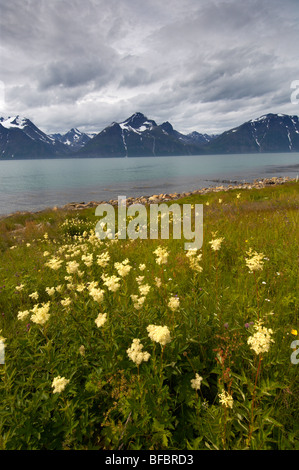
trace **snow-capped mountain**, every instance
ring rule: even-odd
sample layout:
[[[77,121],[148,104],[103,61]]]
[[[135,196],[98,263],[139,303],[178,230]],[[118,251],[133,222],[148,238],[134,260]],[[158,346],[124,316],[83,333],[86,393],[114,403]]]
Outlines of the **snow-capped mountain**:
[[[171,124],[167,121],[159,125],[138,111],[121,123],[113,122],[100,132],[96,134],[86,134],[73,127],[67,134],[45,134],[28,119],[16,116],[6,118],[0,117],[0,159],[25,158],[86,157],[113,157],[187,155],[239,153],[278,152],[299,152],[299,117],[282,114],[267,114],[255,119],[250,120],[237,127],[216,135],[201,134],[195,131],[185,135],[175,130]]]
[[[248,121],[237,127],[229,130],[217,137],[207,144],[204,148],[204,153],[248,153],[271,152],[299,152],[299,121],[298,116],[291,116],[283,114],[276,114],[270,113]]]
[[[14,116],[6,118],[0,117],[0,158],[41,158],[66,154],[65,146],[43,132],[38,128],[27,118],[23,118],[19,116]]]
[[[196,131],[192,131],[194,132],[187,134],[186,138],[187,137],[193,142],[201,145],[202,144],[206,144],[219,136],[216,134],[212,134],[210,135],[205,133],[203,134]]]
[[[155,156],[178,155],[190,155],[198,152],[199,146],[185,136],[174,130],[169,122],[159,125],[153,120],[149,119],[141,113],[137,112],[124,121],[119,123],[113,122],[91,140],[81,149],[80,153],[87,156],[125,157],[136,156]]]
[[[49,144],[53,145],[55,144],[55,140],[49,136],[44,133],[33,124],[28,118],[24,118],[17,115],[18,116],[9,117],[6,119],[2,117],[0,118],[0,122],[3,127],[10,130],[13,129],[17,129],[21,130],[29,137],[33,140],[38,141],[42,141]]]
[[[72,128],[71,130],[66,133],[62,135],[58,133],[59,134],[51,134],[51,137],[60,142],[68,146],[73,149],[79,149],[83,147],[95,134],[88,135],[88,134],[82,132],[76,128]]]

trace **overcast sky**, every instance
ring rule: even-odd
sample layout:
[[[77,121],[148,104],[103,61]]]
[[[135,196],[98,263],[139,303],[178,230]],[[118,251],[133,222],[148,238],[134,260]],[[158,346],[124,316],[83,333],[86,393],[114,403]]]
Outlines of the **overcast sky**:
[[[121,122],[138,110],[159,124],[167,120],[180,132],[187,133],[192,131],[218,133],[270,112],[299,115],[299,106],[291,103],[291,83],[299,78],[299,4],[297,0],[123,0],[0,0],[0,79],[5,98],[0,116],[20,115],[29,118],[46,133],[67,132],[72,126],[84,131],[100,131],[113,121]]]

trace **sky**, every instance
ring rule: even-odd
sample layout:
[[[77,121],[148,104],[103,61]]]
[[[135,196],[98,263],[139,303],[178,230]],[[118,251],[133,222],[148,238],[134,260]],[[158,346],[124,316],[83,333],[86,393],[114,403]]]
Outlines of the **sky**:
[[[291,103],[292,83],[299,80],[299,0],[148,0],[0,0],[0,116],[6,117],[16,115],[29,118],[45,133],[66,132],[74,126],[84,132],[99,132],[112,122],[121,122],[136,112],[141,112],[158,124],[169,121],[177,131],[187,134],[193,131],[211,134],[218,134],[267,113],[299,114],[299,104]]]

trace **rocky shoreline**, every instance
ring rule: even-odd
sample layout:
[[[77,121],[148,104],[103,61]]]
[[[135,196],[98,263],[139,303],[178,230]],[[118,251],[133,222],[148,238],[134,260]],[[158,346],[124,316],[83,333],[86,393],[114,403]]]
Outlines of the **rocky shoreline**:
[[[145,205],[153,203],[160,203],[179,199],[198,194],[202,195],[215,192],[235,190],[236,189],[259,189],[268,186],[279,185],[295,181],[298,179],[287,177],[273,177],[271,178],[266,178],[254,180],[253,182],[240,182],[224,180],[220,181],[221,185],[213,187],[206,187],[191,191],[179,193],[164,193],[147,196],[128,197],[126,200],[127,205],[136,204],[141,204]],[[96,207],[101,204],[109,204],[113,206],[118,206],[118,199],[111,199],[107,201],[93,201],[85,202],[72,202],[63,206],[62,209],[67,210],[79,210]],[[227,183],[227,186],[222,185]]]
[[[202,195],[215,192],[235,190],[243,190],[258,189],[270,186],[274,186],[292,182],[298,181],[298,178],[282,177],[273,177],[269,178],[257,179],[252,182],[242,182],[226,180],[217,181],[216,179],[212,181],[221,183],[220,185],[211,187],[205,187],[192,191],[177,193],[166,193],[156,194],[149,196],[128,197],[126,200],[127,206],[133,204],[141,204],[146,205],[154,203],[159,203],[176,200],[186,197],[198,194]],[[109,204],[113,206],[118,206],[118,199],[111,199],[106,201],[73,202],[67,204],[61,207],[49,207],[45,209],[37,211],[18,211],[5,215],[0,215],[0,220],[17,215],[24,215],[34,213],[40,213],[49,210],[63,210],[67,211],[74,210],[82,210],[88,208],[94,208],[101,204]]]

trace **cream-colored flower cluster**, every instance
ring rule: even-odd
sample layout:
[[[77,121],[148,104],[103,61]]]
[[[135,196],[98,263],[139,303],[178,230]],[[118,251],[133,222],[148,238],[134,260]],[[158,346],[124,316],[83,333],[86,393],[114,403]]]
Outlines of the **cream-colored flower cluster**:
[[[196,379],[191,379],[191,387],[194,389],[199,390],[201,386],[201,383],[203,379],[198,373],[196,373],[195,378]]]
[[[18,320],[23,320],[28,317],[30,313],[29,310],[25,310],[23,311],[19,311],[17,316]]]
[[[72,274],[76,272],[77,272],[77,271],[79,267],[79,263],[78,263],[75,261],[71,261],[66,264],[66,269],[67,273]]]
[[[63,260],[60,259],[56,257],[52,257],[45,265],[51,269],[56,270],[60,269],[61,265],[63,264]]]
[[[228,408],[228,407],[231,408],[233,407],[233,399],[232,395],[230,395],[227,391],[223,390],[222,393],[220,393],[218,394],[220,403],[224,406]]]
[[[93,300],[99,303],[102,302],[104,295],[105,291],[101,289],[94,286],[93,286],[88,289],[89,291],[90,296],[94,299]]]
[[[123,277],[127,276],[131,269],[131,266],[129,265],[129,261],[130,260],[126,259],[123,261],[114,263],[114,267],[115,267],[117,271],[119,276]]]
[[[172,311],[176,311],[180,306],[180,301],[178,297],[173,297],[175,296],[171,297],[170,298],[168,302],[168,306]]]
[[[152,287],[148,284],[142,284],[144,285],[139,285],[139,288],[138,286],[141,295],[144,296],[146,296],[149,292],[151,288]]]
[[[272,329],[268,329],[262,325],[262,321],[258,321],[254,326],[254,328],[256,331],[253,335],[248,338],[247,342],[257,355],[263,353],[268,352],[270,347],[270,344],[274,342],[274,341],[271,337],[272,333],[273,333]]]
[[[46,287],[45,290],[49,296],[53,296],[55,293],[55,287],[50,287],[52,288]]]
[[[140,339],[134,338],[131,347],[127,349],[127,353],[129,357],[136,365],[140,365],[143,361],[147,362],[150,358],[150,354],[146,351],[142,351],[143,347],[143,346],[140,341]]]
[[[219,250],[224,239],[223,237],[215,239],[214,239],[210,241],[209,242],[210,245],[211,243],[211,247],[214,251],[218,251]]]
[[[249,257],[250,258],[245,258],[245,260],[246,264],[250,271],[256,271],[261,270],[263,269],[264,261],[263,262],[264,255],[263,253],[259,253],[255,252],[250,248],[250,250],[246,252]]]
[[[102,274],[101,279],[102,277],[103,282],[111,292],[116,292],[120,287],[120,283],[119,285],[120,278],[115,276],[115,275],[110,276],[105,274]]]
[[[202,260],[202,254],[197,254],[197,250],[195,249],[191,249],[186,252],[186,257],[188,258],[190,267],[193,270],[198,272],[202,272],[203,270],[202,266],[199,264]]]
[[[168,258],[169,254],[168,251],[160,246],[154,251],[154,253],[156,256],[156,261],[158,265],[165,264],[167,263]]]
[[[52,383],[53,393],[61,393],[65,388],[69,382],[69,380],[64,377],[58,376],[56,377],[55,377]]]
[[[106,267],[109,263],[110,259],[110,256],[107,250],[99,255],[97,255],[97,264],[101,267]]]
[[[96,319],[95,318],[95,322],[98,328],[99,327],[100,327],[104,325],[104,324],[107,320],[107,313],[99,313]]]
[[[134,307],[136,310],[140,310],[141,309],[143,305],[145,300],[145,296],[140,296],[132,294],[131,296],[132,302],[133,300]]]
[[[154,341],[158,343],[162,346],[164,346],[171,341],[170,331],[169,330],[167,326],[149,325],[148,325],[147,329],[149,337],[150,337],[152,341]]]
[[[92,266],[93,262],[93,254],[91,253],[89,254],[85,254],[87,255],[83,254],[81,257],[81,258],[85,265],[88,267]]]
[[[70,298],[71,297],[67,297],[67,298],[61,300],[61,302],[60,302],[63,307],[68,307],[71,303],[72,302]]]
[[[43,325],[47,322],[50,316],[49,311],[50,306],[50,302],[46,303],[42,303],[40,307],[39,304],[36,304],[31,311],[33,314],[31,317],[31,321],[37,324]]]

